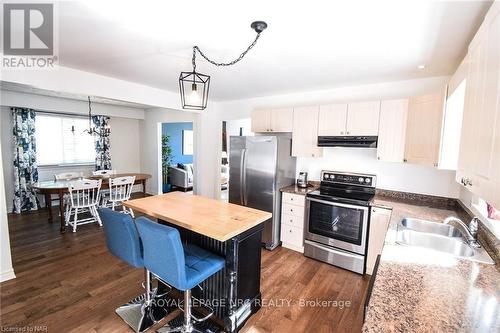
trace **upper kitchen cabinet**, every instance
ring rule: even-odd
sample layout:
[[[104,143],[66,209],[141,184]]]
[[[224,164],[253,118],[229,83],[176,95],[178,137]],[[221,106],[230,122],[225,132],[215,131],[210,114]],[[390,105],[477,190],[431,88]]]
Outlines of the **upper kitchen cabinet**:
[[[398,162],[402,163],[404,160],[406,135],[406,131],[409,99],[398,99],[396,100],[385,100],[381,102],[377,152],[377,159],[379,160],[391,162]]]
[[[322,157],[322,148],[317,146],[317,140],[319,113],[319,106],[309,106],[307,107],[300,107],[294,108],[293,113],[292,149],[292,156],[301,157]]]
[[[444,89],[437,93],[414,97],[410,97],[408,108],[408,115],[406,132],[405,155],[405,162],[437,167],[439,158],[440,141],[444,101]]]
[[[373,101],[371,102],[364,102],[345,104],[338,104],[324,105],[320,106],[318,132],[318,136],[377,136],[379,123],[380,101]]]
[[[498,192],[500,185],[500,128],[500,3],[494,3],[487,14],[484,21],[470,45],[468,55],[469,69],[466,81],[466,88],[464,117],[457,175],[457,180],[465,187],[497,208],[500,207],[500,196]]]
[[[319,108],[318,136],[342,136],[347,135],[346,133],[348,106],[347,104],[332,104],[330,105],[321,105]]]
[[[280,108],[278,109],[258,109],[253,111],[251,116],[252,126],[252,131],[257,133],[266,132],[291,132],[293,127],[293,108]]]
[[[348,110],[346,128],[346,135],[353,136],[378,136],[379,124],[380,101],[373,101],[371,102],[366,102],[352,103],[348,104]]]

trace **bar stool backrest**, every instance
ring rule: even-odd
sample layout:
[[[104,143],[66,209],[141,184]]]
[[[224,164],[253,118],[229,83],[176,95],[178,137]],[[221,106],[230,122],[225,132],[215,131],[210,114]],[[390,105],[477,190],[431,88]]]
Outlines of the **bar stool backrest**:
[[[143,255],[145,267],[159,277],[179,290],[186,290],[187,281],[186,277],[185,254],[180,235],[177,229],[151,221],[150,219],[144,217],[140,217],[135,220],[143,246]]]
[[[109,182],[109,201],[114,202],[120,202],[129,200],[131,195],[132,190],[135,180],[135,176],[126,176],[124,177],[111,178]]]
[[[70,183],[69,189],[71,204],[72,208],[85,208],[98,205],[100,196],[101,180],[92,180],[84,179],[75,181]]]
[[[142,255],[141,244],[139,234],[135,225],[134,221],[130,215],[114,211],[108,208],[99,208],[98,212],[103,224],[106,238],[106,243],[109,250],[113,255],[126,262],[133,267],[140,268],[144,267]]]

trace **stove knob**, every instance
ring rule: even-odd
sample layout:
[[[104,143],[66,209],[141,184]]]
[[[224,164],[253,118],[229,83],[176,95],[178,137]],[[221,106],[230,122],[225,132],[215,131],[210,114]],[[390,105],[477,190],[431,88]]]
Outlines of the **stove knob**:
[[[363,183],[364,179],[364,178],[361,177],[357,180],[361,183]]]
[[[365,178],[365,182],[368,183],[370,183],[371,179],[370,181],[370,178]]]
[[[334,179],[335,177],[335,175],[331,174],[330,177],[330,179]]]

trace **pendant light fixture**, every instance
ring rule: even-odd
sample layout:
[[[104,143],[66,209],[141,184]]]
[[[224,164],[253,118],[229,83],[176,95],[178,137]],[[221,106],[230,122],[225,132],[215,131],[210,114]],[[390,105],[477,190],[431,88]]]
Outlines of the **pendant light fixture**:
[[[103,129],[96,129],[96,126],[93,125],[92,115],[91,102],[90,96],[88,96],[88,110],[89,110],[88,114],[89,128],[83,131],[91,135],[96,135],[102,137],[106,137],[110,135],[110,129],[109,125],[105,125]]]
[[[251,24],[251,28],[256,31],[257,34],[255,39],[244,52],[242,52],[238,58],[230,62],[224,63],[219,63],[210,59],[202,52],[198,46],[193,46],[192,62],[193,70],[190,72],[181,72],[179,79],[182,109],[201,110],[205,109],[207,105],[210,82],[210,76],[196,72],[196,51],[208,62],[218,67],[223,66],[230,66],[235,64],[241,60],[256,43],[260,36],[261,32],[267,28],[266,22],[260,21],[256,21]]]

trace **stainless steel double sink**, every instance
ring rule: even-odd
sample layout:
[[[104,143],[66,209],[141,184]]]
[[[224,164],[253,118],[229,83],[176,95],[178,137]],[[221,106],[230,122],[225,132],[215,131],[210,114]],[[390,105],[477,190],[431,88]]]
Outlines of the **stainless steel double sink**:
[[[466,243],[464,234],[458,229],[451,225],[412,218],[404,218],[399,223],[397,229],[397,237],[396,241],[398,244],[426,248],[450,254],[457,257],[488,264],[494,264],[493,260],[483,248],[473,248]]]

